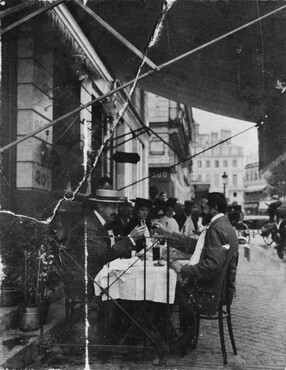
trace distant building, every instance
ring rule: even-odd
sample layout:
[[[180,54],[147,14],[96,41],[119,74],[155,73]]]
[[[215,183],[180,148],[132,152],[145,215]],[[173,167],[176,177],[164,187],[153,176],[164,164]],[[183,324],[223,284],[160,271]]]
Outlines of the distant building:
[[[169,197],[176,197],[181,202],[192,198],[190,182],[191,161],[184,162],[184,159],[190,157],[189,147],[189,143],[191,136],[191,126],[193,122],[191,108],[159,96],[149,93],[148,96],[148,113],[149,125],[152,130],[149,145],[149,161],[150,185],[156,186],[160,192],[165,190]],[[182,164],[174,167],[172,166],[182,160]]]
[[[232,136],[231,130],[222,130],[219,132],[212,132],[209,134],[199,134],[199,124],[196,123],[192,154],[202,153],[193,158],[193,163],[192,182],[193,186],[200,185],[200,186],[205,185],[206,188],[209,183],[209,192],[222,192],[224,191],[229,204],[234,203],[243,205],[243,201],[244,185],[243,181],[244,171],[244,166],[243,162],[244,158],[242,147],[232,144],[230,140],[216,146],[211,149],[204,152],[203,151],[216,144]],[[222,176],[225,172],[227,179],[224,185]]]
[[[258,154],[254,154],[246,157],[245,176],[245,180],[244,209],[246,214],[251,215],[267,214],[268,204],[272,201],[267,194],[267,183],[259,170]]]

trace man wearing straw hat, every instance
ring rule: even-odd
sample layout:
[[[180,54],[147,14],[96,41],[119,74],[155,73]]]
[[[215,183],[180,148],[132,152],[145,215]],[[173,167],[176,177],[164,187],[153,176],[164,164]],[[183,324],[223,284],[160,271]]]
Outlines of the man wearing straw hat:
[[[89,275],[94,278],[106,263],[122,256],[128,251],[132,250],[137,240],[145,233],[146,225],[134,227],[125,238],[115,238],[112,230],[109,230],[108,224],[118,212],[118,205],[124,201],[117,190],[105,189],[97,189],[95,193],[89,196],[84,204],[84,222],[81,226],[84,230],[83,236],[85,237],[88,256],[87,260],[88,264],[87,269]]]
[[[98,299],[95,297],[93,281],[96,276],[106,263],[123,256],[134,248],[135,249],[136,242],[145,232],[146,226],[137,226],[132,229],[127,236],[120,238],[116,238],[109,226],[114,217],[117,213],[118,205],[126,200],[121,196],[118,191],[110,189],[97,189],[95,193],[83,200],[83,216],[80,222],[70,233],[66,245],[66,251],[70,255],[69,262],[69,270],[75,277],[74,281],[70,281],[70,290],[77,290],[76,295],[82,299],[85,297],[85,271],[88,275],[87,294],[89,309],[89,315],[90,331],[99,330],[98,325],[103,325],[103,317],[98,318]],[[87,264],[87,270],[84,269]]]
[[[83,203],[83,216],[80,222],[75,229],[71,231],[67,245],[67,251],[82,267],[81,282],[82,288],[81,296],[84,296],[84,276],[85,256],[87,256],[88,292],[88,297],[92,298],[94,295],[93,280],[106,263],[123,256],[134,248],[137,240],[145,233],[146,226],[137,226],[132,229],[126,237],[122,238],[115,238],[114,234],[109,226],[115,215],[117,214],[118,206],[124,200],[120,195],[118,191],[109,189],[97,189],[95,193],[87,197]]]

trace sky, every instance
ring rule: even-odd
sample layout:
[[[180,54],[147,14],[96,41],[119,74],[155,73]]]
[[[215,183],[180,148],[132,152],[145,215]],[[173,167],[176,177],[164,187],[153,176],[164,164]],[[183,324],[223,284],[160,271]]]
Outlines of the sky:
[[[193,108],[192,107],[194,120],[200,125],[200,133],[203,134],[213,132],[218,132],[222,129],[227,129],[231,130],[233,135],[255,125],[255,123],[233,119],[228,117],[218,115],[197,109]],[[258,145],[257,130],[255,127],[231,140],[232,143],[244,147],[244,155],[249,155],[258,152]]]

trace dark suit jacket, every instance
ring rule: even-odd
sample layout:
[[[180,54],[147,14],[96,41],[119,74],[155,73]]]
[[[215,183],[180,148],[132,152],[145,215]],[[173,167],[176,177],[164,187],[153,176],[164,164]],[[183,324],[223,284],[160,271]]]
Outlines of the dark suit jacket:
[[[132,251],[133,244],[129,238],[123,239],[115,239],[115,244],[111,247],[111,240],[107,228],[103,226],[98,218],[92,210],[87,210],[84,217],[76,228],[71,233],[69,240],[68,250],[84,268],[84,260],[85,238],[86,237],[88,254],[87,265],[87,272],[93,280],[106,263],[123,256],[126,251]],[[93,282],[89,278],[89,294],[92,294],[93,290]],[[85,223],[86,225],[86,236],[85,235]]]
[[[128,223],[126,220],[118,216],[117,216],[115,220],[110,222],[106,225],[106,227],[108,230],[112,230],[115,236],[124,235],[125,235],[125,230]]]
[[[124,235],[128,235],[135,227],[139,225],[139,219],[137,217],[133,217],[128,223],[125,229]],[[148,218],[146,221],[146,225],[149,230],[150,233],[150,221]]]
[[[199,263],[195,265],[182,265],[181,272],[182,279],[189,279],[191,289],[193,302],[201,312],[211,314],[216,312],[221,296],[222,289],[224,285],[228,267],[232,257],[237,252],[239,247],[237,237],[235,232],[227,217],[223,216],[212,222],[207,232]],[[229,249],[227,249],[224,245],[229,245]]]
[[[111,240],[107,230],[100,222],[92,210],[86,214],[85,218],[87,233],[88,262],[88,270],[92,276],[94,278],[106,263],[111,261],[122,256],[125,251],[132,250],[133,244],[129,238],[123,239],[115,239],[115,244],[111,247]]]

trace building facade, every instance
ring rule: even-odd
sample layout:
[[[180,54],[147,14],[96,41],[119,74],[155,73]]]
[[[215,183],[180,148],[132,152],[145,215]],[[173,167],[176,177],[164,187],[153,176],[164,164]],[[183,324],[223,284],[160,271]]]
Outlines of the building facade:
[[[257,153],[246,157],[245,174],[245,180],[244,209],[246,214],[251,215],[266,215],[267,213],[268,204],[272,202],[272,201],[267,192],[267,183],[259,169],[259,163]]]
[[[212,132],[209,134],[199,134],[199,124],[195,123],[195,129],[193,149],[192,153],[194,156],[193,161],[192,186],[205,186],[205,189],[209,184],[209,192],[225,192],[225,194],[229,204],[236,203],[243,206],[244,184],[244,163],[243,148],[239,146],[232,144],[230,140],[216,146],[215,145],[228,138],[231,137],[231,130],[221,130],[220,133],[216,132]],[[214,146],[211,150],[205,150],[212,146]]]
[[[189,142],[191,138],[192,124],[193,122],[191,109],[183,105],[153,94],[148,93],[148,116],[151,133],[149,149],[149,163],[150,185],[156,186],[159,192],[163,191],[167,192],[168,197],[176,197],[182,204],[185,200],[193,198],[190,185],[191,160],[184,161],[190,156],[189,147]],[[175,166],[178,162],[182,162],[182,164]]]
[[[130,185],[144,177],[148,177],[149,136],[145,129],[147,124],[145,117],[145,93],[138,89],[122,115],[120,113],[128,100],[126,93],[119,92],[103,99],[99,97],[115,88],[118,83],[110,70],[102,61],[71,14],[64,5],[60,5],[3,34],[2,39],[1,121],[0,144],[4,149],[2,157],[1,196],[1,207],[27,215],[39,217],[50,215],[58,201],[69,191],[77,191],[88,194],[95,189],[101,176],[107,175],[113,179],[114,188],[122,189],[122,194],[131,197],[148,196],[148,186],[143,186],[140,182]],[[118,151],[139,154],[139,163],[131,163],[128,159],[116,161],[114,156]],[[8,149],[4,147],[21,138],[24,140]],[[9,23],[18,19],[17,13],[8,19]],[[40,131],[27,139],[23,138],[36,130]],[[133,133],[142,128],[140,136],[134,137]],[[81,109],[86,103],[90,106]],[[41,129],[50,123],[50,127]],[[4,20],[1,27],[5,27]]]

